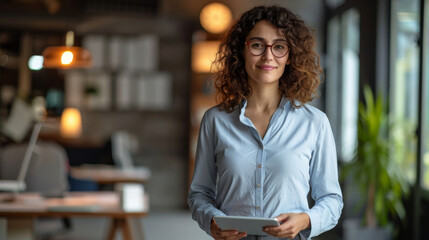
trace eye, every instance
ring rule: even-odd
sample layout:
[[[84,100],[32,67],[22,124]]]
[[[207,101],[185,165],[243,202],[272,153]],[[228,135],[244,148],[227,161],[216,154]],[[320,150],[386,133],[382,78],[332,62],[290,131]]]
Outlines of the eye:
[[[282,50],[287,49],[287,48],[286,44],[280,43],[278,43],[273,46],[273,47],[278,50]]]
[[[260,42],[251,42],[249,46],[252,48],[264,48],[264,44]]]

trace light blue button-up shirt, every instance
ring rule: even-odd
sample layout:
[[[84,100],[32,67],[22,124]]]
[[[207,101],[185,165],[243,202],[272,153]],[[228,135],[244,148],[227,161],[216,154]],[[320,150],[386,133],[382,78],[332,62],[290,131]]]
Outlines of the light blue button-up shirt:
[[[262,139],[250,119],[245,116],[245,112],[247,104],[246,100],[231,113],[220,111],[218,107],[213,107],[206,112],[202,120],[197,147],[195,171],[189,191],[188,202],[192,211],[192,216],[199,224],[201,228],[211,235],[210,224],[213,217],[225,215],[236,216],[267,217],[274,217],[283,213],[294,213],[305,212],[310,216],[311,228],[301,232],[296,239],[316,236],[332,228],[337,224],[343,206],[342,195],[338,180],[336,149],[332,131],[328,120],[325,114],[312,106],[306,105],[299,108],[294,108],[287,99],[283,98],[271,119],[266,134]],[[311,188],[311,196],[315,201],[314,206],[310,208],[307,197]],[[250,235],[247,239],[257,239]]]

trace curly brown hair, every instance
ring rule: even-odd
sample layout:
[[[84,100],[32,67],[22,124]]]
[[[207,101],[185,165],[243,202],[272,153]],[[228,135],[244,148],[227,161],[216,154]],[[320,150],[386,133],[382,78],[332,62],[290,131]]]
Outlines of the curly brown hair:
[[[317,95],[316,90],[320,83],[320,76],[322,72],[319,61],[319,57],[315,51],[315,44],[314,31],[309,28],[304,22],[289,10],[278,6],[258,6],[246,12],[238,19],[225,36],[220,45],[214,65],[218,70],[215,77],[216,99],[221,110],[231,112],[242,100],[252,95],[252,89],[248,83],[243,54],[246,38],[257,23],[262,20],[266,20],[282,31],[286,38],[287,43],[289,47],[289,54],[290,64],[285,67],[285,70],[279,81],[279,89],[283,96],[289,99],[294,107],[298,108],[308,102],[312,101]]]

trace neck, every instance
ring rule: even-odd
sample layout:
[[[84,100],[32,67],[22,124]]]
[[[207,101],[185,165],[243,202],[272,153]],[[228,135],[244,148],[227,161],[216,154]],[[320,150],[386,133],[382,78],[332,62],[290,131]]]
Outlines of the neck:
[[[271,86],[267,86],[261,87],[262,86],[253,87],[253,92],[251,96],[247,99],[247,107],[250,108],[254,108],[259,111],[265,111],[277,108],[280,102],[282,97],[281,93],[278,88],[278,85],[269,85]]]

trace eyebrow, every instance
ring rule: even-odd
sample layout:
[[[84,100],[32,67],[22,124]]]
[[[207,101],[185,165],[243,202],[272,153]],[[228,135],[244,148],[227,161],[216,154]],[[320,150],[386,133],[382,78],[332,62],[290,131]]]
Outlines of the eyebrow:
[[[260,37],[253,37],[251,38],[247,41],[258,40],[266,42],[266,40],[264,38]],[[278,38],[279,39],[274,39],[273,42],[287,42],[286,39]]]

